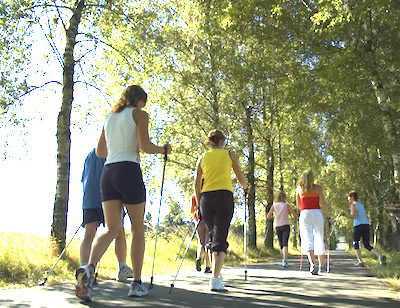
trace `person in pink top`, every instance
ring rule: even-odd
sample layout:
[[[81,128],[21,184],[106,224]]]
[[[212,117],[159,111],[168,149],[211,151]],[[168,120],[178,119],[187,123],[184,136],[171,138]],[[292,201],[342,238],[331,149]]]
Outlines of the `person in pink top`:
[[[288,242],[290,231],[290,227],[288,215],[289,211],[294,217],[297,217],[297,213],[294,211],[290,205],[286,203],[286,195],[282,190],[276,197],[276,203],[272,205],[267,217],[268,220],[272,219],[273,212],[275,214],[276,220],[275,224],[276,230],[276,234],[277,234],[280,246],[280,250],[282,258],[282,267],[288,267]]]

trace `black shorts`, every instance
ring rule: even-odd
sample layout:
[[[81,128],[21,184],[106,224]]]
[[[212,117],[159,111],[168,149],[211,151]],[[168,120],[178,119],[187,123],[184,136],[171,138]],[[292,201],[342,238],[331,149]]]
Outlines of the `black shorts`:
[[[281,249],[288,246],[288,242],[290,231],[290,226],[288,225],[284,225],[282,226],[276,227],[276,234],[277,234],[280,246]]]
[[[213,252],[222,252],[226,253],[229,245],[227,241],[228,232],[230,227],[230,223],[234,212],[234,205],[233,194],[231,191],[223,190],[219,190],[219,191],[203,192],[200,198],[200,207],[202,218],[205,222],[209,230],[209,241],[206,247]]]
[[[355,249],[359,249],[359,242],[362,237],[364,246],[367,250],[371,251],[374,248],[370,245],[369,224],[362,224],[354,227],[353,232],[353,245]]]
[[[106,164],[104,167],[101,180],[101,187],[102,201],[117,200],[121,200],[125,204],[139,204],[145,202],[145,196],[146,194],[144,182],[143,182],[141,169],[139,164],[132,162],[117,162],[119,163]]]
[[[83,222],[82,226],[84,227],[85,225],[89,223],[97,222],[100,224],[98,225],[103,224],[104,227],[104,214],[102,208],[97,208],[93,209],[83,209]]]

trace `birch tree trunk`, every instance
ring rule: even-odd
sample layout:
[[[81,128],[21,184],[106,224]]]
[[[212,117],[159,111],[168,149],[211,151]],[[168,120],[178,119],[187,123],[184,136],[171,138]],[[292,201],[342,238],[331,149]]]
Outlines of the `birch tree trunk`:
[[[388,95],[380,76],[379,71],[378,63],[375,56],[375,51],[373,41],[371,18],[371,10],[369,10],[366,20],[364,24],[365,32],[365,43],[361,52],[365,57],[365,66],[380,109],[381,110],[383,126],[387,141],[389,144],[392,151],[391,157],[392,157],[394,173],[394,180],[396,188],[397,199],[400,199],[400,156],[397,138],[396,128],[390,115],[390,109],[391,99]]]
[[[63,61],[63,88],[61,109],[58,115],[57,126],[57,143],[58,147],[57,154],[57,182],[55,199],[53,213],[53,221],[51,231],[51,235],[56,241],[60,251],[64,249],[66,240],[67,220],[69,192],[70,164],[70,147],[71,143],[70,136],[70,121],[73,98],[74,84],[74,49],[76,42],[76,37],[81,19],[82,12],[85,6],[85,0],[76,0],[74,12],[69,21],[69,25],[66,31],[66,43]]]

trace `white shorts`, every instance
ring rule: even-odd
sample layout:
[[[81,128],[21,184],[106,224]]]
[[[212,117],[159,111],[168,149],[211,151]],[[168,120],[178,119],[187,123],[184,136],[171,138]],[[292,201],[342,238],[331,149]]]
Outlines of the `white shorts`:
[[[317,209],[307,209],[301,211],[299,220],[301,243],[301,253],[304,254],[311,250],[314,250],[315,255],[325,255],[324,230],[324,219],[321,210]]]

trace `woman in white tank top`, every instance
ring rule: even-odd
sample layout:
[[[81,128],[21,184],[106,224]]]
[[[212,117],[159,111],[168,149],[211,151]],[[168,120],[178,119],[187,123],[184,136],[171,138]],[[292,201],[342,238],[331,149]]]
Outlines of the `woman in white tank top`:
[[[114,106],[111,113],[106,118],[96,151],[97,156],[107,158],[103,171],[101,183],[102,203],[106,226],[106,232],[100,235],[93,244],[88,265],[80,268],[76,271],[77,282],[76,287],[76,296],[87,301],[91,301],[93,293],[94,269],[112,241],[117,235],[121,223],[121,219],[124,207],[126,208],[132,224],[132,234],[131,257],[134,280],[130,286],[128,296],[142,296],[147,294],[147,289],[142,285],[141,276],[145,246],[144,231],[145,189],[140,168],[139,148],[146,153],[171,154],[171,145],[161,147],[154,144],[150,141],[148,130],[149,116],[143,109],[147,100],[147,94],[140,86],[132,85],[124,90],[119,100]]]

